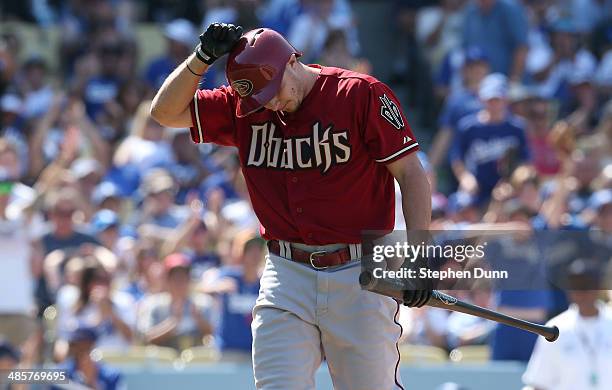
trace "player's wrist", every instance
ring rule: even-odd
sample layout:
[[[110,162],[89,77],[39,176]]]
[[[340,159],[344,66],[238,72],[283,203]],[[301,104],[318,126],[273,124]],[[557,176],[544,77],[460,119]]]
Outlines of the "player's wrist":
[[[204,63],[199,59],[195,53],[191,54],[185,62],[185,66],[186,66],[188,71],[193,74],[198,76],[202,76],[208,69],[209,65]]]
[[[198,60],[202,63],[207,65],[211,65],[219,58],[205,50],[203,48],[201,43],[199,43],[196,47],[194,51],[195,57]]]

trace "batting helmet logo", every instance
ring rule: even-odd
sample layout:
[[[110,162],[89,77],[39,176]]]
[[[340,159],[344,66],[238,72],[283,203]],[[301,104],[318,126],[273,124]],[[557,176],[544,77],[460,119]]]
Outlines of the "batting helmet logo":
[[[231,87],[243,98],[248,96],[252,93],[253,89],[253,84],[250,80],[246,79],[241,79],[235,81],[231,83]]]

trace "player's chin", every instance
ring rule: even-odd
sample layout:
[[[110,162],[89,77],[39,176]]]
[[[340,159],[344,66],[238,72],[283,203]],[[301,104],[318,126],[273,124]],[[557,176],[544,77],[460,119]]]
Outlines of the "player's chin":
[[[284,112],[292,113],[296,111],[298,106],[296,102],[291,101],[287,103],[281,110]]]

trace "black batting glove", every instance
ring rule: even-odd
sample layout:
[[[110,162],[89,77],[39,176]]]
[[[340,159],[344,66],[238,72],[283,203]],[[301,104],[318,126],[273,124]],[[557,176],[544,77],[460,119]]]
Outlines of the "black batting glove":
[[[430,278],[428,274],[428,277],[419,277],[405,280],[406,288],[403,295],[403,305],[410,307],[421,307],[427,304],[431,298],[434,290],[436,288],[437,280]],[[416,261],[412,262],[409,261],[404,263],[404,267],[414,270],[418,276],[420,273],[420,269],[431,269],[427,258],[420,257]]]
[[[415,289],[404,290],[402,303],[406,306],[411,307],[421,307],[427,304],[430,300],[432,296],[433,292],[433,283],[429,280],[425,280],[417,284],[420,284],[414,287]]]
[[[209,65],[222,56],[230,52],[234,46],[239,40],[242,35],[243,29],[241,26],[236,26],[232,24],[218,23],[213,23],[208,26],[206,31],[199,36],[200,42],[195,50],[196,57],[203,62]]]

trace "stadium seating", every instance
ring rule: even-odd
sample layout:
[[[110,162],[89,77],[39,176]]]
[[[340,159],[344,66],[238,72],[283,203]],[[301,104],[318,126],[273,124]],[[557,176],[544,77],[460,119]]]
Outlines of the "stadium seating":
[[[423,345],[403,344],[399,346],[402,365],[403,364],[437,363],[445,363],[448,359],[448,353],[443,349],[438,347]]]

